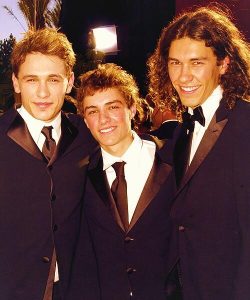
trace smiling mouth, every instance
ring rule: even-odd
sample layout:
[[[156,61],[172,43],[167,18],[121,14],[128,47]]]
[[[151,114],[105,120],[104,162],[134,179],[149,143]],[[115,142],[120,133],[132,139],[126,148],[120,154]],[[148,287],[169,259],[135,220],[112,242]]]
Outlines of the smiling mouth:
[[[103,134],[109,133],[113,131],[115,128],[114,126],[111,127],[103,129],[100,129],[100,133]]]
[[[187,87],[183,86],[180,86],[180,90],[186,93],[192,93],[196,91],[197,89],[198,91],[199,86],[185,86]]]

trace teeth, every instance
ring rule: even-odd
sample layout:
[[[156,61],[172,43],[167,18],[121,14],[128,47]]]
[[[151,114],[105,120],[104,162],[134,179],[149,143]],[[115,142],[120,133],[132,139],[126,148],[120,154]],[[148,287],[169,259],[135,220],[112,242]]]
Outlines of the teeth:
[[[113,129],[113,127],[109,127],[111,128],[108,128],[100,130],[101,133],[107,133],[112,131]]]
[[[195,90],[199,87],[194,86],[196,87],[181,87],[181,89],[187,92],[190,92]]]

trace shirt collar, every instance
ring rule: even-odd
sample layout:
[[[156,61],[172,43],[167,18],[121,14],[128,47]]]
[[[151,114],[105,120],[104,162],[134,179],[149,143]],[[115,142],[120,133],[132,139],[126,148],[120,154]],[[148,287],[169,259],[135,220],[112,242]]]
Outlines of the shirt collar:
[[[212,117],[219,106],[221,100],[223,96],[223,90],[221,86],[219,85],[218,85],[204,103],[201,105],[205,119],[206,124],[209,123],[210,123]],[[188,108],[189,113],[193,114],[193,110],[192,108]]]
[[[105,170],[109,168],[113,163],[123,161],[127,163],[129,162],[132,163],[138,160],[135,158],[137,158],[142,147],[143,141],[142,143],[142,139],[137,135],[135,131],[132,131],[133,139],[133,140],[126,152],[120,157],[117,157],[112,155],[107,152],[102,148],[101,148],[103,160],[103,170]]]
[[[54,134],[56,138],[57,143],[59,139],[61,134],[61,112],[59,113],[53,121],[44,123],[46,122],[42,121],[35,118],[23,107],[25,106],[21,106],[21,107],[17,109],[18,112],[24,120],[34,141],[37,143],[38,142],[41,131],[44,126],[53,126],[53,128]]]

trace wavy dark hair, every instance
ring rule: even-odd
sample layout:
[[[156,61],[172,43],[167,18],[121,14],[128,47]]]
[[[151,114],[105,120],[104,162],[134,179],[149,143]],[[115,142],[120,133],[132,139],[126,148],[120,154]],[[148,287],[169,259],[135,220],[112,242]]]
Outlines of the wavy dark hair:
[[[170,80],[168,72],[168,59],[169,51],[172,41],[186,37],[198,41],[204,41],[206,46],[211,48],[217,58],[218,63],[228,55],[230,63],[226,72],[220,79],[220,84],[223,89],[223,96],[231,109],[239,97],[249,101],[250,87],[250,82],[249,78],[250,72],[250,47],[242,33],[236,27],[233,22],[229,9],[224,6],[215,3],[205,7],[199,7],[194,10],[187,11],[175,18],[168,26],[163,29],[154,52],[147,62],[148,67],[149,93],[157,106],[166,107],[174,111],[179,115],[185,109],[182,105],[179,97]]]
[[[102,91],[110,88],[114,88],[118,89],[123,96],[129,109],[135,103],[137,112],[133,122],[135,129],[140,124],[143,118],[143,112],[142,103],[143,99],[139,95],[139,89],[137,84],[133,76],[126,71],[120,66],[113,63],[107,63],[103,64],[99,64],[97,68],[80,75],[78,79],[79,83],[77,89],[77,99],[78,109],[81,114],[84,115],[83,107],[84,97],[94,95],[94,93],[98,91]]]

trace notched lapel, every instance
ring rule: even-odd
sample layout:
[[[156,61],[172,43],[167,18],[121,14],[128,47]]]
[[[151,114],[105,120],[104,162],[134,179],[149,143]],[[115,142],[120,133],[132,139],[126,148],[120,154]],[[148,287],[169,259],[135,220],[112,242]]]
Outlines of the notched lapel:
[[[105,171],[103,171],[103,162],[100,149],[99,148],[90,159],[90,163],[88,171],[88,175],[91,182],[93,186],[98,194],[100,198],[104,203],[107,208],[107,210],[110,214],[110,217],[114,219],[114,220],[123,231],[125,231],[125,229],[122,222],[118,212],[113,198],[111,192]]]
[[[150,203],[158,192],[161,186],[165,181],[172,169],[172,168],[169,164],[163,163],[159,158],[157,154],[155,157],[154,163],[144,187],[142,193],[138,202],[132,218],[130,222],[128,232],[132,228],[141,216]]]
[[[7,135],[20,146],[29,153],[36,158],[42,160],[44,160],[44,156],[42,154],[31,136],[27,126],[22,117],[17,113],[15,118],[9,128],[7,132]]]
[[[103,201],[106,206],[108,206],[109,202],[109,196],[107,183],[107,179],[104,171],[103,170],[103,164],[101,156],[98,157],[100,158],[94,158],[98,160],[93,168],[93,161],[91,161],[91,163],[89,167],[88,174],[90,180],[97,193],[98,193],[100,197]]]

